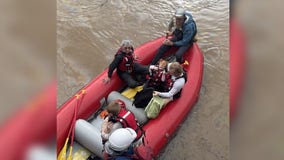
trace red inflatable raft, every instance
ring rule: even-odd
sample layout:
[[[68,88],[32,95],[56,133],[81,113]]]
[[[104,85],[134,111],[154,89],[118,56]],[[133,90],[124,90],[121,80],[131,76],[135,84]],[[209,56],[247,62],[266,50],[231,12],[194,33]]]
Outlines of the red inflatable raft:
[[[183,89],[181,97],[170,103],[162,110],[157,118],[148,121],[143,127],[146,132],[145,145],[138,147],[137,150],[144,159],[150,159],[158,156],[159,152],[163,149],[173,134],[178,128],[194,105],[197,102],[202,81],[203,73],[203,56],[197,44],[195,42],[183,58],[190,63],[185,68],[187,71],[188,80]],[[107,75],[108,68],[106,69],[87,85],[83,89],[87,92],[84,95],[79,106],[76,119],[88,119],[94,112],[98,111],[101,106],[100,101],[108,96],[110,92],[120,90],[124,85],[115,72],[109,84],[103,84],[103,80]],[[57,112],[57,149],[58,153],[62,148],[66,139],[72,120],[74,114],[74,110],[77,105],[76,97],[74,96],[65,103]],[[144,64],[148,64],[165,38],[164,36],[153,41],[146,43],[135,49],[135,53],[139,58],[139,63]],[[168,52],[172,52],[175,50],[171,50]]]

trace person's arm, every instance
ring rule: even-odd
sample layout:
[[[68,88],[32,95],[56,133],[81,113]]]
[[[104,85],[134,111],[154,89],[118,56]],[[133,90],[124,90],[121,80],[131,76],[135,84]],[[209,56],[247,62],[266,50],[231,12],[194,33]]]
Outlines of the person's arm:
[[[181,90],[185,83],[185,82],[184,78],[179,78],[181,79],[177,79],[174,83],[173,86],[169,92],[160,92],[156,93],[161,97],[168,98],[174,97],[173,96]]]
[[[179,41],[173,43],[174,46],[181,46],[189,44],[190,41],[194,38],[196,31],[196,27],[194,22],[193,21],[192,19],[189,23],[188,21],[189,24],[186,24],[183,35],[183,39]]]
[[[114,59],[110,65],[109,64],[108,76],[103,79],[103,83],[105,84],[109,83],[112,76],[113,72],[118,66],[122,60],[123,57],[120,55],[116,55]]]
[[[106,117],[103,122],[101,128],[101,135],[102,139],[107,140],[109,138],[111,130],[113,126],[113,123],[111,122],[109,122],[109,117]]]
[[[110,65],[109,64],[108,77],[111,78],[113,73],[113,72],[119,65],[123,58],[119,53],[118,55],[116,55],[114,59]]]

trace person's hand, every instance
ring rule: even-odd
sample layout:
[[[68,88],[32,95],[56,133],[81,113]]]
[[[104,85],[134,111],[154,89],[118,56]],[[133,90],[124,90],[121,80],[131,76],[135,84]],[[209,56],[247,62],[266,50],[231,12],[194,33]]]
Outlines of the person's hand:
[[[134,60],[139,60],[139,57],[135,54],[133,54]]]
[[[110,78],[108,77],[107,77],[103,79],[103,83],[106,84],[108,84],[110,82]]]
[[[159,92],[155,91],[153,92],[153,96],[158,96],[159,94]]]
[[[109,133],[110,133],[113,126],[113,123],[112,122],[108,122],[107,125],[106,131],[104,132]]]
[[[173,42],[171,40],[167,39],[165,39],[163,43],[165,45],[169,46],[173,46]]]
[[[167,39],[170,37],[168,36],[172,36],[173,32],[169,31],[167,31],[165,32],[166,36],[166,40]]]
[[[150,65],[149,68],[149,70],[158,70],[158,67],[154,65]]]

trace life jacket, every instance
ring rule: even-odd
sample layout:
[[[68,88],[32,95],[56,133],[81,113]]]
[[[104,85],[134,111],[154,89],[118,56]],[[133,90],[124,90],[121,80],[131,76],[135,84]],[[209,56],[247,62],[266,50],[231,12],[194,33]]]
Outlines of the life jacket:
[[[159,69],[157,70],[151,70],[151,74],[146,78],[149,79],[149,86],[151,87],[155,86],[160,85],[163,80],[164,82],[164,78],[166,78],[162,76],[168,73],[165,73],[164,69]]]
[[[119,48],[115,55],[115,56],[119,55],[119,54],[123,56],[123,59],[121,63],[119,64],[118,68],[121,72],[122,71],[130,73],[133,71],[134,59],[133,54],[134,50],[133,46],[132,49],[130,50],[132,50],[130,54],[123,53],[121,48]]]
[[[128,127],[134,129],[137,135],[135,141],[139,139],[140,139],[143,134],[143,130],[142,129],[139,125],[136,119],[135,120],[135,115],[130,111],[127,110],[123,101],[118,99],[119,100],[115,100],[119,103],[121,107],[121,109],[117,116],[115,116],[115,120],[121,123],[123,127],[124,128]]]
[[[183,75],[174,79],[171,78],[171,76],[167,78],[164,84],[164,86],[165,92],[166,92],[170,91],[173,86],[174,82],[179,79],[182,78],[186,79],[185,80],[185,84],[187,81],[187,75],[185,70],[184,69]],[[181,95],[181,93],[182,89],[172,97],[174,98],[172,99],[176,99],[180,97]]]
[[[157,64],[156,68],[157,66],[159,69],[157,70],[153,69],[151,70],[149,76],[148,74],[147,78],[149,81],[148,85],[150,86],[148,87],[153,87],[154,89],[158,91],[163,92],[165,91],[164,86],[164,82],[166,82],[169,78],[170,80],[171,76],[167,71],[167,67],[166,65],[165,69],[160,69]]]
[[[170,91],[171,87],[172,88],[174,82],[171,78],[171,75],[167,72],[165,75],[165,81],[161,82],[161,83],[163,87],[163,92],[167,92]]]

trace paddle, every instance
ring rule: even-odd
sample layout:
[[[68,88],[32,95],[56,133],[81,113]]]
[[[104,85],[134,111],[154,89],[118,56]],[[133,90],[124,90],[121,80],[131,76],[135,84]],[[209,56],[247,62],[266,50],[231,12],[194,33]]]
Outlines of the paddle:
[[[75,116],[73,120],[72,133],[70,147],[69,154],[67,160],[72,160],[73,143],[74,141],[75,127],[77,115],[77,111],[79,108],[82,102],[84,96],[86,92],[86,90],[82,90],[81,93],[81,94],[77,94],[75,95],[77,100],[77,106],[75,108]],[[79,102],[79,99],[82,94],[81,102],[80,100]]]
[[[57,160],[66,160],[67,145],[69,141],[69,137],[72,132],[71,138],[69,154],[67,160],[72,160],[73,143],[74,141],[75,126],[77,115],[78,110],[81,104],[83,98],[86,92],[86,90],[81,90],[81,93],[75,95],[76,97],[77,102],[75,107],[74,108],[74,114],[71,124],[70,129],[68,133],[68,135],[65,142],[64,146],[60,152],[58,157]],[[80,102],[79,99],[82,94],[82,97]]]
[[[74,124],[74,119],[76,116],[76,111],[77,113],[76,109],[77,107],[74,108],[74,113],[70,128],[65,142],[64,145],[57,158],[57,160],[66,160],[67,145],[68,145],[70,135],[73,128],[72,126],[74,125],[73,122]]]
[[[166,39],[168,39],[169,33],[170,31],[171,33],[171,31],[174,26],[174,16],[173,16],[170,21],[168,25],[168,29],[166,33]]]

